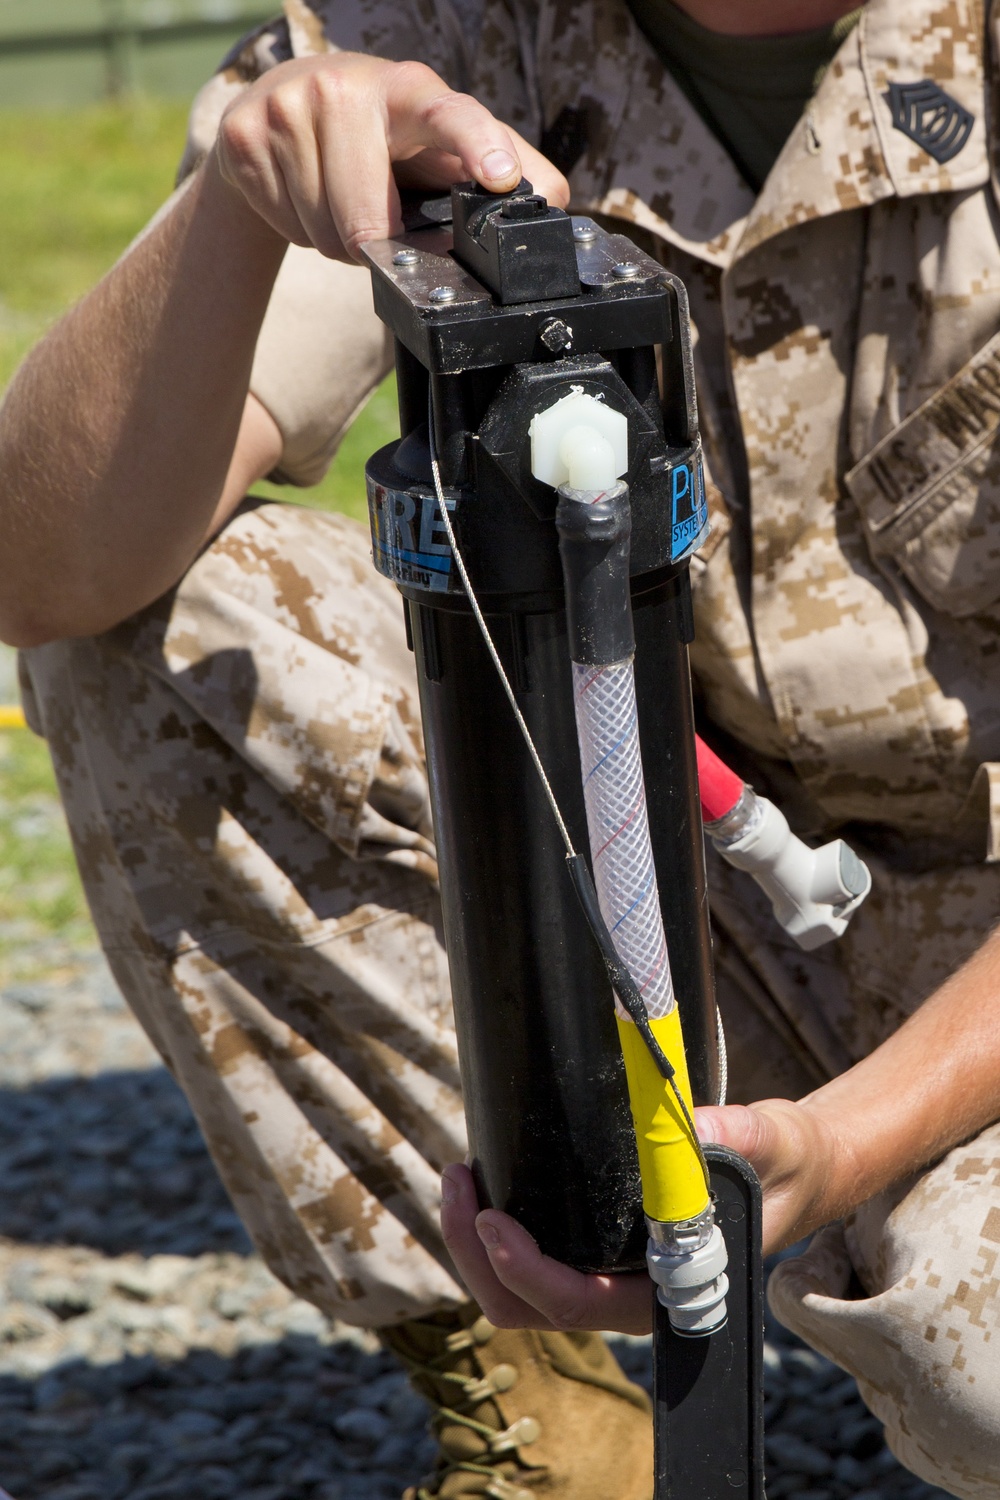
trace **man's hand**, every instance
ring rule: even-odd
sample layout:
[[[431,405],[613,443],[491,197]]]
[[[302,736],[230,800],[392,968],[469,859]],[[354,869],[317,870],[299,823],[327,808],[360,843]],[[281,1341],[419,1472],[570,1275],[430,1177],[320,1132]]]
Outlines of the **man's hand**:
[[[314,247],[331,258],[353,260],[363,242],[400,232],[401,224],[398,184],[443,189],[458,181],[472,179],[497,193],[514,189],[523,174],[555,205],[564,206],[570,194],[564,176],[514,131],[500,123],[475,99],[452,91],[430,67],[418,62],[395,63],[359,54],[340,53],[288,62],[268,72],[231,104],[222,120],[213,159],[221,178],[285,241]]]
[[[542,1254],[532,1236],[510,1216],[495,1210],[479,1212],[472,1172],[457,1163],[446,1168],[442,1178],[442,1228],[445,1241],[465,1286],[495,1326],[570,1330],[581,1329],[615,1330],[636,1335],[651,1331],[652,1284],[644,1273],[607,1276],[583,1274]]]
[[[466,1166],[448,1166],[443,1177],[442,1227],[446,1244],[467,1287],[492,1322],[500,1327],[584,1328],[644,1333],[650,1329],[651,1290],[646,1275],[599,1276],[582,1274],[543,1255],[529,1233],[506,1214],[491,1209],[479,1213],[472,1176]],[[830,1199],[831,1184],[839,1179],[836,1138],[827,1121],[804,1105],[785,1100],[769,1100],[757,1105],[703,1108],[695,1112],[700,1138],[730,1147],[749,1159],[760,1177],[764,1196],[764,1254],[793,1242],[841,1211]]]
[[[707,1107],[695,1111],[700,1138],[734,1148],[753,1164],[761,1180],[764,1197],[764,1252],[773,1251],[846,1214],[1000,1118],[1000,929],[873,1053],[799,1102],[773,1099],[749,1106]],[[528,1233],[507,1216],[492,1210],[478,1213],[471,1175],[464,1166],[445,1169],[442,1223],[446,1243],[471,1294],[499,1326],[594,1328],[637,1332],[649,1327],[650,1285],[645,1276],[588,1277],[544,1257]]]
[[[21,646],[106,630],[171,587],[254,481],[278,462],[283,439],[272,416],[247,393],[258,332],[288,243],[315,247],[329,257],[352,261],[364,241],[401,228],[398,183],[435,189],[469,177],[498,192],[514,188],[523,174],[556,205],[566,203],[569,189],[562,175],[479,103],[453,91],[427,66],[340,53],[283,63],[268,72],[231,103],[210,156],[169,213],[55,326],[22,366],[0,410],[0,526],[17,565],[0,582],[0,637]]]
[[[694,1111],[700,1140],[730,1147],[749,1161],[759,1177],[763,1193],[763,1254],[768,1255],[793,1243],[851,1207],[836,1185],[850,1178],[844,1149],[825,1116],[812,1110],[808,1104],[773,1098],[750,1106],[703,1107]]]

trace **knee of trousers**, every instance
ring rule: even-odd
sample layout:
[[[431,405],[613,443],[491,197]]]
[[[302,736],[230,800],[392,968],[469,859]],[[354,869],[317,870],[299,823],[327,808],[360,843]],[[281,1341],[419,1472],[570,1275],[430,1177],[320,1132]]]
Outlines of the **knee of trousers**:
[[[247,898],[264,881],[268,913],[290,938],[316,940],[320,922],[357,904],[369,882],[348,875],[351,864],[426,883],[436,874],[417,708],[399,598],[370,568],[359,530],[342,519],[269,504],[237,515],[172,593],[101,637],[53,643],[23,654],[28,717],[47,738],[94,915],[106,944],[120,941],[135,912],[116,897],[125,886],[140,908],[139,923],[168,948],[181,932],[197,941],[230,922],[237,903],[237,927],[260,900]]]
[[[886,1442],[901,1463],[925,1480],[968,1500],[994,1500],[1000,1488],[1000,1171],[1000,1126],[992,1126],[977,1139],[949,1153],[938,1165],[863,1206],[851,1219],[818,1232],[803,1256],[783,1262],[772,1275],[767,1295],[777,1318],[807,1342],[855,1376],[864,1402],[885,1426]],[[853,1295],[860,1283],[867,1295]]]
[[[426,791],[399,598],[374,578],[357,533],[337,520],[270,505],[237,517],[171,595],[103,637],[36,648],[25,659],[38,721],[49,741],[91,908],[121,990],[188,1095],[227,1187],[267,1262],[296,1292],[350,1322],[381,1324],[462,1299],[437,1227],[438,1168],[464,1155],[465,1141],[431,845],[425,833]]]
[[[449,1032],[381,982],[364,987],[380,964],[385,977],[398,953],[365,953],[351,932],[317,947],[293,947],[187,951],[167,966],[158,955],[120,949],[109,954],[115,976],[149,1032],[162,1041],[165,1059],[188,1098],[218,1172],[258,1252],[284,1285],[328,1316],[357,1326],[377,1327],[460,1304],[466,1299],[441,1238],[439,1173],[444,1162],[462,1159],[466,1145],[453,1042]],[[407,925],[388,918],[402,943]]]

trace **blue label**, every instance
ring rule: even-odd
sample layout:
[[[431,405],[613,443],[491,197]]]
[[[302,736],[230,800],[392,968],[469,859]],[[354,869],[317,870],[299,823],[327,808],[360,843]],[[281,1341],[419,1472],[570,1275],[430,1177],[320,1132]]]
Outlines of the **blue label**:
[[[671,488],[671,561],[676,562],[693,552],[703,542],[708,526],[708,511],[700,456],[695,455],[692,459],[674,466],[668,475]]]
[[[452,578],[452,556],[435,495],[390,488],[368,479],[368,497],[374,563],[379,572],[397,583],[434,592],[449,592],[460,588],[459,580]],[[455,511],[456,499],[445,499],[449,512]]]

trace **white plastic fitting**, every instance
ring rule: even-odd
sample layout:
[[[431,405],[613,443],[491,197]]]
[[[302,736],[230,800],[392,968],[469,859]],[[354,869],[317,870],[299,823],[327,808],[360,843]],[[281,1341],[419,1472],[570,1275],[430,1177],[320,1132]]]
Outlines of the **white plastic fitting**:
[[[671,1324],[675,1331],[687,1337],[700,1337],[723,1327],[727,1318],[726,1297],[730,1286],[727,1274],[728,1254],[722,1233],[709,1209],[699,1232],[688,1236],[689,1243],[685,1244],[684,1226],[662,1226],[649,1223],[652,1234],[648,1243],[647,1264],[650,1276],[656,1284],[658,1301],[667,1308]]]
[[[713,824],[706,824],[706,831],[720,855],[731,865],[749,873],[770,899],[776,920],[803,950],[809,951],[843,935],[851,916],[872,888],[870,870],[841,838],[814,850],[793,834],[783,813],[772,802],[746,789],[735,809]]]
[[[544,483],[556,488],[567,485],[579,490],[601,489],[626,473],[628,468],[628,421],[625,415],[578,388],[574,388],[569,394],[533,417],[529,427],[532,474]],[[596,438],[604,439],[611,451],[598,458]],[[563,443],[570,434],[574,434],[574,443]],[[589,482],[595,473],[600,476],[597,483]]]
[[[560,458],[567,468],[568,476],[566,487],[571,493],[599,495],[617,485],[614,447],[607,438],[593,427],[580,424],[568,429],[562,437],[559,447]]]

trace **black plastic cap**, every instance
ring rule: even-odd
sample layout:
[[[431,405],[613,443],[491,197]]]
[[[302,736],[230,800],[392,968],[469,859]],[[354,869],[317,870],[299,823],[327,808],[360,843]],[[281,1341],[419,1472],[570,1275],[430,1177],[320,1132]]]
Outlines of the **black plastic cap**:
[[[549,206],[544,198],[535,193],[525,179],[509,194],[491,194],[473,182],[456,184],[452,190],[454,254],[505,306],[581,295],[581,288],[572,223],[566,212]]]

